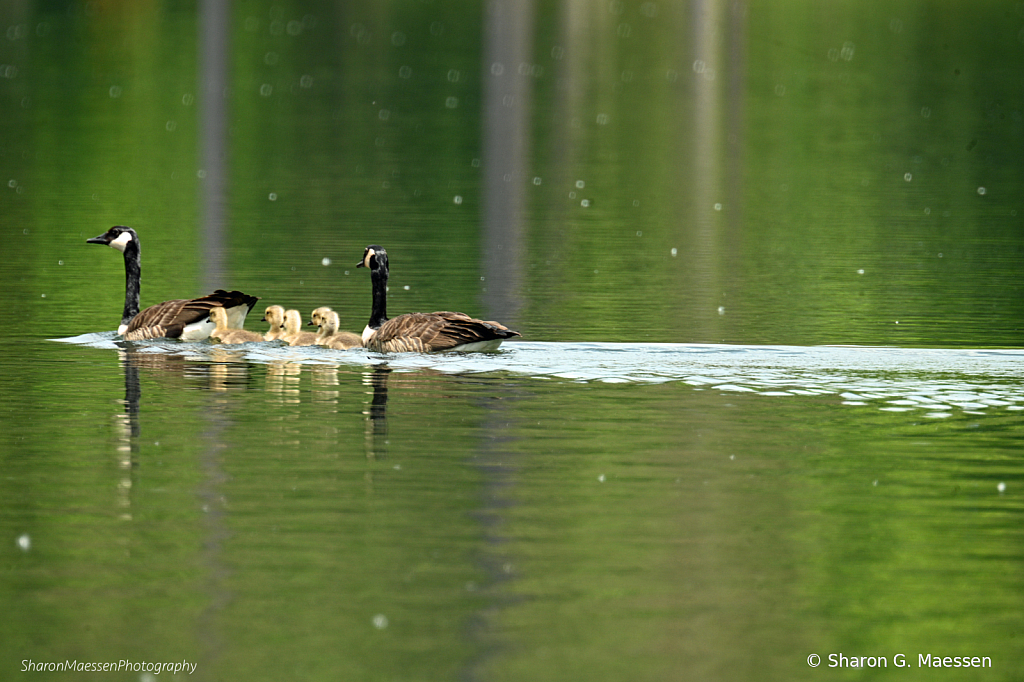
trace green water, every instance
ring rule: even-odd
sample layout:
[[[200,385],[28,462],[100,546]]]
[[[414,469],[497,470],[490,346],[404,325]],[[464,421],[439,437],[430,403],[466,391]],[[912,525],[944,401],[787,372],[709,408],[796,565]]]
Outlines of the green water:
[[[191,662],[195,679],[540,680],[591,679],[1019,679],[1024,673],[1021,462],[1024,379],[1018,352],[1022,328],[1024,101],[1024,13],[1019,2],[939,3],[233,3],[222,32],[202,33],[202,5],[26,2],[0,7],[0,286],[0,678],[161,680],[147,671],[22,673],[27,662]],[[264,304],[335,308],[345,329],[361,330],[369,314],[369,275],[353,266],[368,243],[385,245],[392,265],[389,311],[456,309],[519,329],[526,340],[492,356],[422,358],[261,347],[110,343],[124,299],[120,254],[84,242],[116,223],[136,227],[142,244],[143,305],[226,286],[262,297],[246,326],[256,331]],[[919,667],[919,655],[991,657],[991,668],[951,672]],[[887,669],[829,669],[830,655],[886,657]],[[221,110],[205,85],[218,80],[209,49],[226,64]],[[822,343],[897,347],[871,350],[809,348]]]

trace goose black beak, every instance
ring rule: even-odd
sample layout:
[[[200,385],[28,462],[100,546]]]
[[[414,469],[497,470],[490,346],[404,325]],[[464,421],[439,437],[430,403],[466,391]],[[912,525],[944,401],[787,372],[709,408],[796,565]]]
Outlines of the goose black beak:
[[[108,236],[105,232],[104,234],[99,236],[87,239],[85,243],[108,245],[110,241]]]

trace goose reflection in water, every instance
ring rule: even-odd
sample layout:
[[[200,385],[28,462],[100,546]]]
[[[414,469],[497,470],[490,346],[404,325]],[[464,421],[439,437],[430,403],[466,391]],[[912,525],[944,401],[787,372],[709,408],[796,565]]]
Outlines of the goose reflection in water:
[[[363,413],[366,418],[366,427],[365,434],[367,458],[371,460],[384,459],[388,456],[388,427],[387,418],[388,382],[392,371],[386,364],[375,366],[373,372],[363,373],[363,384],[372,388],[372,395],[369,405],[364,409]]]

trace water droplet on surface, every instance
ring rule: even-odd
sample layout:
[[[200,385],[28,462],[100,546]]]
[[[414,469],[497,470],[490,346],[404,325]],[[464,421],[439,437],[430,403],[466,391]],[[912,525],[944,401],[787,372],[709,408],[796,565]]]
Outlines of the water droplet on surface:
[[[920,113],[923,118],[929,118],[931,113],[931,109],[927,106],[922,108]]]
[[[186,93],[182,98],[182,104],[186,106],[191,106],[194,102],[194,95]]]
[[[404,285],[403,288],[403,290],[407,291],[410,290],[410,286],[408,285]]]
[[[460,71],[456,69],[450,69],[447,74],[447,80],[450,82],[455,83],[460,80]]]
[[[324,257],[321,262],[323,266],[328,266],[332,263],[331,262],[330,258],[326,257]]]
[[[411,67],[406,65],[399,68],[399,77],[405,79],[411,78],[412,72]]]
[[[166,122],[165,127],[168,132],[172,132],[175,131],[177,126],[176,121],[170,120]]]
[[[58,265],[62,265],[64,264],[63,260],[58,260]]]
[[[259,91],[261,96],[265,97],[269,97],[272,93],[273,89],[272,85],[268,84],[262,84]]]
[[[378,629],[384,629],[388,627],[388,621],[387,617],[383,614],[378,614],[373,617],[372,622],[374,627]]]
[[[637,238],[638,237],[642,237],[643,236],[643,232],[638,230],[636,233]]]
[[[725,310],[724,306],[719,306],[717,309],[717,313],[720,315],[724,315],[725,311]]]
[[[857,274],[863,275],[865,272],[865,270],[863,269],[858,269],[857,272]]]
[[[535,186],[538,186],[542,184],[542,179],[539,177],[534,177],[532,181]]]
[[[266,65],[276,65],[279,60],[279,56],[276,52],[268,51],[264,57],[264,61]]]
[[[597,115],[596,121],[598,125],[607,125],[609,121],[609,115],[602,113]]]
[[[926,215],[930,215],[930,208],[927,208],[927,206],[924,210],[924,214]]]
[[[905,173],[904,178],[905,182],[910,182],[912,179],[912,174],[908,172],[909,173]]]
[[[114,85],[110,87],[109,92],[109,96],[112,98],[117,98],[121,96],[122,92],[122,87]]]
[[[602,483],[605,482],[606,478],[604,474],[602,474],[597,477],[597,480]]]
[[[997,485],[997,490],[1000,494],[1004,493],[1006,489],[1006,485],[1005,482],[999,482]]]
[[[461,205],[463,201],[463,200],[462,196],[458,195],[456,195],[453,200],[453,202],[457,205]]]
[[[395,31],[391,37],[391,41],[394,46],[403,46],[406,42],[406,36],[403,32]]]
[[[722,209],[722,204],[720,203],[715,203],[714,206],[714,210],[717,211],[721,211]]]
[[[449,96],[446,100],[445,104],[446,108],[451,109],[457,108],[458,104],[458,98],[453,96]]]
[[[19,548],[23,551],[29,551],[31,547],[31,540],[29,534],[22,534],[17,538],[16,543]]]
[[[303,75],[300,79],[300,87],[307,89],[311,88],[313,83],[313,78],[309,75]]]
[[[11,179],[8,183],[8,187],[13,188],[17,187],[17,182],[15,179]]]
[[[277,193],[272,192],[270,193],[269,193],[268,197],[270,201],[276,201],[278,197]]]
[[[581,206],[585,208],[590,206],[590,201],[586,199],[585,199],[581,201]]]
[[[676,247],[672,247],[670,251],[671,256],[676,257],[678,253],[678,249]]]
[[[987,193],[985,192],[987,191],[985,187],[982,186],[977,188],[977,193],[983,196]]]
[[[844,42],[844,43],[840,53],[841,58],[846,61],[851,61],[854,55],[854,45],[851,41]]]

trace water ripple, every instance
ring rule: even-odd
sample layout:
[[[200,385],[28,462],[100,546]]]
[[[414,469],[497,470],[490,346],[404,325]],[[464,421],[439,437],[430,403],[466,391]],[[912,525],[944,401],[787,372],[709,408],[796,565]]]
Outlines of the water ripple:
[[[497,353],[400,354],[384,355],[360,349],[338,351],[316,347],[287,347],[276,342],[224,346],[207,343],[179,343],[165,340],[130,344],[136,352],[176,355],[193,361],[353,365],[360,366],[386,364],[394,371],[430,370],[452,374],[499,373],[582,382],[629,383],[681,382],[697,388],[757,394],[769,397],[836,396],[845,405],[876,405],[879,410],[890,412],[923,411],[926,417],[949,417],[953,412],[980,413],[995,409],[1011,411],[1024,410],[1024,350],[916,349],[837,346],[745,346],[702,344],[567,343],[509,342]],[[110,332],[53,340],[102,349],[118,349],[127,346]]]

